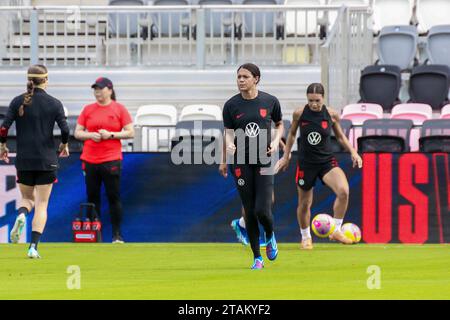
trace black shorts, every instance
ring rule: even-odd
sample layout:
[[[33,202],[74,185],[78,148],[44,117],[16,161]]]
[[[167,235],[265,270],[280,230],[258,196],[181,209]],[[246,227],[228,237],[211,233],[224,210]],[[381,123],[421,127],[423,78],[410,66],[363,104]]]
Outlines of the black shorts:
[[[334,156],[331,160],[323,164],[312,165],[312,164],[305,165],[301,165],[297,161],[296,182],[297,186],[306,191],[307,191],[314,187],[317,177],[324,183],[322,179],[326,174],[334,168],[339,166]]]
[[[17,181],[18,183],[30,186],[41,185],[45,185],[55,183],[57,180],[56,171],[17,171]]]

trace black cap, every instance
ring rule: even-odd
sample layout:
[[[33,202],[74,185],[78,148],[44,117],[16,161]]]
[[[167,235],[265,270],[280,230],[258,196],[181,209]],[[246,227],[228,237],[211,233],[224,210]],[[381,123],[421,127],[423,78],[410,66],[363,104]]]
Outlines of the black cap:
[[[103,77],[99,77],[101,78],[96,79],[95,83],[91,86],[91,88],[95,88],[97,87],[101,89],[108,87],[109,89],[113,89],[113,85],[112,81],[107,78]]]

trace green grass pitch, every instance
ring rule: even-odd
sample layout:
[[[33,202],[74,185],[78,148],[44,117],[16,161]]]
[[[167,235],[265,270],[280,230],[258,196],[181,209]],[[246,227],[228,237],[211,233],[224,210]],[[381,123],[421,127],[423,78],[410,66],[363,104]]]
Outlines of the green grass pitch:
[[[225,299],[286,299],[290,300],[313,299],[450,299],[450,245],[373,245],[361,244],[350,246],[335,244],[316,244],[314,250],[307,252],[299,250],[299,244],[279,244],[279,256],[273,263],[265,259],[265,268],[261,271],[249,270],[252,260],[250,248],[237,244],[210,243],[206,244],[181,243],[73,244],[41,243],[39,249],[42,259],[34,260],[26,258],[27,248],[26,244],[12,245],[0,245],[0,299],[161,299],[166,300]],[[68,267],[74,265],[79,266],[81,289],[68,290],[67,283],[69,278]],[[380,268],[380,289],[368,289],[368,278],[375,275],[367,273],[368,267],[374,265]]]

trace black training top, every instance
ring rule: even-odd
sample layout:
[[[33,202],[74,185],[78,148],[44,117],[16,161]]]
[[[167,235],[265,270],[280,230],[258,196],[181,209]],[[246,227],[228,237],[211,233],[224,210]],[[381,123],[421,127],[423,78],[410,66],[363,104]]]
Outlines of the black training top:
[[[30,170],[45,171],[57,170],[58,166],[58,157],[53,135],[54,126],[56,121],[61,131],[62,143],[67,143],[69,136],[69,130],[65,116],[63,106],[61,102],[55,98],[49,95],[41,89],[35,87],[31,106],[25,107],[23,116],[19,116],[19,109],[23,102],[24,98],[24,94],[16,97],[11,102],[2,126],[2,142],[6,142],[6,133],[14,121],[16,122],[17,142],[17,155],[15,163],[17,170],[32,171]]]
[[[249,157],[250,152],[257,152],[256,158],[258,163],[260,163],[260,155],[267,155],[267,151],[271,141],[271,121],[276,123],[282,120],[282,116],[280,104],[277,98],[265,92],[259,91],[257,97],[253,99],[244,99],[241,94],[235,95],[226,102],[223,109],[223,115],[224,127],[228,129],[234,129],[236,138],[234,142],[237,148],[235,158],[241,154],[245,155],[245,163],[250,163],[251,157]],[[264,132],[267,136],[260,135],[260,132]],[[255,148],[249,146],[255,142]],[[246,141],[244,143],[238,139]],[[267,161],[263,161],[265,165]]]
[[[308,105],[306,105],[299,120],[300,136],[297,141],[299,148],[299,160],[300,164],[320,164],[325,163],[331,160],[333,156],[330,139],[333,123],[330,115],[325,105],[324,104],[320,112],[316,112],[311,110]]]

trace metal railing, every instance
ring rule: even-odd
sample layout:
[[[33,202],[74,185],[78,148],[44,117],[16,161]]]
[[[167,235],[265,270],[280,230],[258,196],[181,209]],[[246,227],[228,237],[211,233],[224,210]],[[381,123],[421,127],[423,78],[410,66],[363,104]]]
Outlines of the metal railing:
[[[356,8],[342,7],[339,11],[338,16],[325,44],[321,48],[321,78],[326,90],[325,97],[327,104],[339,109],[343,107],[351,101],[356,102],[359,98],[359,83],[361,70],[372,63],[373,47],[373,33],[371,29],[371,11],[367,8]]]
[[[204,67],[222,65],[232,65],[245,61],[251,61],[263,65],[281,65],[320,64],[320,49],[330,28],[328,17],[337,15],[340,6],[257,5],[206,6],[193,5],[189,6],[80,6],[67,7],[41,6],[0,7],[0,19],[1,23],[0,42],[1,66],[22,66],[39,62],[49,65],[64,66],[162,66],[172,65]],[[354,7],[345,9],[348,18],[337,20],[339,29],[346,28],[350,31],[357,27],[354,23],[358,16],[363,16],[368,8]]]

